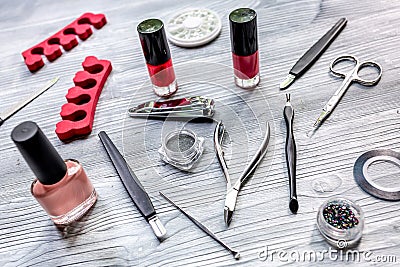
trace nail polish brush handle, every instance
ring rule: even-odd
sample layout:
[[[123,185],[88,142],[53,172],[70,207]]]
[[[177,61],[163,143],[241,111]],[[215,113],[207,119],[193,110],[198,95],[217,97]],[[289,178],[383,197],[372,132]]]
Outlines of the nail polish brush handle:
[[[166,231],[164,227],[161,223],[156,214],[156,212],[150,199],[147,193],[143,187],[139,180],[130,168],[123,157],[105,132],[101,131],[99,134],[99,137],[109,156],[123,184],[134,203],[142,214],[150,224],[153,230],[158,238],[162,238],[166,233]]]
[[[286,143],[285,147],[287,167],[288,171],[289,179],[290,199],[289,206],[290,210],[294,213],[296,213],[298,209],[298,205],[296,187],[296,154],[297,154],[295,141],[293,132],[293,128],[294,110],[290,103],[290,97],[291,96],[287,95],[287,102],[284,108],[284,112],[283,112],[286,125],[287,132],[286,137]]]

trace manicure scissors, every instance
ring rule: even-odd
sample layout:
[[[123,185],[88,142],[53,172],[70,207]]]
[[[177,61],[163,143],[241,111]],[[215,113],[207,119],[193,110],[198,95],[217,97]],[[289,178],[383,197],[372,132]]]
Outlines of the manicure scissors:
[[[222,148],[222,142],[225,131],[225,127],[221,121],[217,125],[215,129],[214,136],[214,145],[218,160],[221,167],[226,180],[227,186],[227,190],[225,202],[224,213],[224,217],[225,223],[228,227],[231,222],[237,199],[239,191],[244,183],[255,170],[262,160],[266,153],[270,137],[270,127],[267,121],[266,128],[266,132],[262,142],[259,148],[248,165],[246,167],[234,185],[232,186],[228,170],[227,165],[224,158]]]
[[[330,70],[334,75],[339,77],[344,78],[344,80],[339,88],[329,100],[326,105],[325,105],[321,114],[315,123],[313,127],[319,127],[326,118],[330,115],[350,86],[354,81],[365,86],[371,86],[376,85],[379,81],[382,75],[382,67],[378,63],[371,61],[360,62],[355,56],[349,55],[344,55],[338,57],[330,63]],[[359,77],[358,73],[365,67],[369,67],[367,66],[377,69],[379,75],[374,79],[369,80]],[[336,64],[345,61],[351,61],[355,63],[355,67],[347,73],[343,73],[339,71],[334,68]]]

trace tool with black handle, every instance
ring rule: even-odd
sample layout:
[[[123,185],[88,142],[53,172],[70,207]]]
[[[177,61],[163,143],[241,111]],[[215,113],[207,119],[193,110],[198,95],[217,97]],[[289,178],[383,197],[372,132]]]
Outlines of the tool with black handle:
[[[290,71],[285,81],[280,84],[280,89],[285,89],[289,87],[293,82],[297,78],[298,78],[304,74],[317,60],[339,34],[347,23],[347,18],[341,18],[335,25],[308,50],[295,64]]]
[[[142,215],[149,223],[158,239],[162,239],[166,235],[166,231],[163,225],[159,219],[154,208],[152,203],[147,193],[144,188],[123,157],[105,132],[101,131],[99,134],[99,137],[109,156],[125,188],[136,206],[139,210]]]
[[[294,110],[290,102],[290,94],[286,94],[287,101],[283,113],[285,119],[287,131],[286,138],[286,146],[285,144],[286,158],[287,166],[289,178],[289,182],[290,196],[289,207],[293,214],[297,212],[299,206],[297,198],[296,185],[296,146],[293,132],[293,128]]]

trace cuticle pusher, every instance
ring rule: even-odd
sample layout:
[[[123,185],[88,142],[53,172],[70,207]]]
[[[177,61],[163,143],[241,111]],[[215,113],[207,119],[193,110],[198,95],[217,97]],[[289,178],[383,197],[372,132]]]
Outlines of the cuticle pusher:
[[[296,186],[296,162],[297,154],[295,141],[294,137],[293,128],[294,110],[290,102],[290,94],[286,94],[286,99],[287,101],[283,113],[286,125],[287,132],[286,137],[285,151],[286,157],[287,166],[289,178],[289,186],[290,194],[289,207],[293,214],[297,212],[299,206],[297,197]]]
[[[163,193],[160,190],[159,194],[178,210],[180,211],[188,218],[198,227],[204,232],[214,239],[216,241],[231,253],[237,261],[240,257],[240,253],[232,249],[221,240],[212,232],[205,226],[188,213],[181,208]]]

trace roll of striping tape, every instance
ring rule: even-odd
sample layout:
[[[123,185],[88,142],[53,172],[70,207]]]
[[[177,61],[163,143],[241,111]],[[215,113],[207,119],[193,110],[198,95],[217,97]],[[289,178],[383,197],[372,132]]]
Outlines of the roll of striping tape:
[[[374,150],[367,152],[363,154],[357,159],[355,163],[353,172],[355,179],[357,183],[364,191],[373,196],[382,199],[395,201],[400,199],[400,187],[390,188],[379,185],[374,182],[371,177],[368,173],[368,167],[373,163],[379,161],[384,161],[391,162],[400,167],[400,153],[396,152],[392,150]]]

